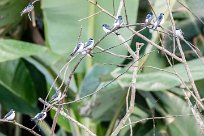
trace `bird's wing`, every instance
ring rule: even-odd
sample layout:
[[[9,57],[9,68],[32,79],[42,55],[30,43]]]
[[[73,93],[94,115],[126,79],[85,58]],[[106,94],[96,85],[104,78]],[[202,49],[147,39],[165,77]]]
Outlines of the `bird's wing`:
[[[163,19],[163,17],[161,16],[159,16],[154,24],[153,29],[156,29],[160,24]]]
[[[85,43],[84,49],[88,47],[91,43],[91,41],[89,41]]]
[[[54,99],[58,97],[59,93],[57,91],[51,98],[50,102],[54,100]]]
[[[13,112],[14,111],[9,111],[4,117],[4,119],[10,116]]]
[[[76,44],[78,45],[76,46],[71,54],[72,55],[74,55],[76,53],[80,46],[80,44]]]
[[[150,17],[153,15],[148,14],[147,13],[146,19],[152,18]]]

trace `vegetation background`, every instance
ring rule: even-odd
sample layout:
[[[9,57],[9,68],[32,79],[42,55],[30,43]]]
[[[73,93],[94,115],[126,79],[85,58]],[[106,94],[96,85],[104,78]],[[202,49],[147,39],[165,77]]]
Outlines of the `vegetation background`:
[[[34,4],[35,8],[32,14],[32,23],[27,15],[19,16],[22,9],[27,6],[29,0],[0,0],[0,119],[12,108],[16,111],[16,121],[30,129],[36,124],[29,119],[42,110],[43,104],[37,98],[45,98],[54,80],[63,66],[67,61],[77,42],[81,27],[82,29],[80,40],[85,41],[92,36],[97,41],[105,35],[102,28],[102,24],[106,23],[111,25],[114,21],[113,17],[108,16],[105,12],[87,0],[42,0]],[[184,65],[177,61],[169,58],[173,66],[171,66],[164,51],[159,50],[137,36],[135,36],[127,42],[135,52],[136,48],[135,43],[139,42],[144,44],[140,51],[140,58],[139,63],[144,64],[138,72],[136,85],[137,87],[134,110],[126,124],[132,123],[132,125],[128,125],[120,131],[119,136],[133,135],[142,136],[196,136],[203,135],[202,122],[203,124],[202,116],[203,110],[198,110],[194,107],[196,100],[189,91],[193,90],[186,71]],[[100,89],[97,93],[80,101],[64,106],[68,111],[70,116],[88,128],[98,136],[108,136],[114,131],[118,123],[127,112],[126,101],[126,97],[132,78],[132,70],[127,71],[120,79],[116,77],[125,71],[132,61],[129,57],[119,57],[118,55],[129,55],[127,49],[122,45],[109,50],[117,55],[112,55],[105,52],[97,53],[99,49],[94,49],[95,54],[93,58],[87,56],[81,62],[75,71],[69,87],[68,96],[65,101],[69,102],[88,95],[95,92]],[[170,6],[176,26],[184,32],[185,39],[195,45],[200,51],[201,56],[204,51],[204,25],[202,21],[204,16],[204,0],[170,0]],[[171,30],[172,26],[166,0],[126,0],[125,2],[129,24],[143,23],[147,13],[153,9],[157,16],[163,12],[165,15],[165,22],[163,28]],[[200,95],[202,99],[204,95],[204,67],[197,55],[185,42],[181,42],[184,53]],[[59,116],[55,133],[58,136],[79,136],[90,135],[84,129],[62,116]],[[164,34],[156,32],[150,33],[148,27],[140,33],[147,37],[152,41],[160,45],[163,44],[165,48],[171,52],[173,51],[173,38]],[[31,133],[12,123],[0,122],[0,136],[8,135],[12,136],[31,135]],[[55,111],[51,110],[46,119],[38,124],[34,131],[42,135],[50,135]],[[120,2],[119,0],[98,0],[97,4],[113,15],[116,15]],[[97,45],[105,49],[122,43],[114,34],[110,34]],[[66,87],[70,71],[79,60],[79,55],[75,60],[71,62],[62,89]],[[133,34],[126,27],[118,31],[127,39]],[[172,67],[182,79],[189,90],[185,88],[178,77],[165,71],[173,72]],[[65,71],[63,71],[55,85],[58,86],[62,83]],[[179,57],[182,56],[176,44],[175,54]],[[135,30],[140,30],[142,26],[134,27]],[[125,22],[125,12],[123,8],[122,13]],[[104,87],[103,86],[110,82],[112,83]],[[53,88],[51,94],[55,91]]]

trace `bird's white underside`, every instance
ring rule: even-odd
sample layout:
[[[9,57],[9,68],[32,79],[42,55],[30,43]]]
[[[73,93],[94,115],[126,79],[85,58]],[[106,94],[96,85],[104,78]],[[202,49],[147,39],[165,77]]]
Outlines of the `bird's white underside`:
[[[9,121],[14,120],[15,116],[15,112],[14,111],[11,115],[4,119]]]

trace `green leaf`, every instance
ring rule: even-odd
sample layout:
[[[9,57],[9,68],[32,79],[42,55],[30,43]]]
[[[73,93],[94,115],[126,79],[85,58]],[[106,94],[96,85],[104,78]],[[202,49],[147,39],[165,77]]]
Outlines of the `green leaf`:
[[[89,11],[88,7],[92,6],[85,6],[90,2],[86,1],[78,1],[80,0],[71,1],[63,0],[59,2],[52,0],[43,0],[42,3],[42,9],[44,14],[44,18],[46,41],[53,51],[61,54],[63,53],[70,54],[76,44],[78,35],[80,28],[80,24],[83,24],[83,29],[81,39],[84,43],[90,37],[87,37],[93,34],[95,41],[99,40],[105,34],[102,28],[102,24],[107,23],[113,25],[114,19],[103,13],[101,13],[93,17],[92,17],[94,21],[84,20],[80,22],[78,20],[85,17],[89,16],[88,11]],[[137,11],[139,6],[139,1],[131,1],[126,4],[128,10],[127,11],[129,18],[129,22],[136,22],[137,15]],[[107,61],[105,62],[111,62],[120,63],[124,61],[124,58],[119,58],[108,54],[104,55],[104,54],[97,54],[93,59],[95,63]],[[107,48],[115,45],[120,43],[117,37],[111,34],[100,44],[103,48]],[[123,55],[127,54],[127,50],[122,46],[119,47],[112,50],[112,51]],[[112,9],[112,6],[109,1],[101,1],[98,3],[106,9]],[[128,38],[132,33],[126,31],[122,31],[123,37]],[[116,5],[118,5],[120,1],[116,1]],[[97,7],[95,12],[99,11]],[[124,19],[125,21],[125,16],[123,12]]]
[[[18,41],[14,40],[5,40],[1,39],[0,42],[0,62],[4,62],[5,61],[17,59],[23,57],[27,57],[33,55],[37,55],[44,54],[47,49],[48,51],[48,49],[44,47],[38,46],[37,45],[25,42]]]
[[[80,31],[80,22],[76,21],[79,19],[87,16],[87,11],[88,13],[87,6],[86,7],[87,3],[86,1],[81,1],[77,0],[73,1],[61,0],[62,1],[50,0],[43,0],[42,3],[41,7],[43,11],[44,17],[45,31],[46,41],[53,51],[62,54],[67,53],[71,53],[71,52],[76,44],[79,31]],[[85,41],[88,37],[84,36],[86,31],[86,26],[84,26],[82,36],[86,38]]]
[[[181,83],[178,77],[174,74],[173,75],[173,71],[170,66],[169,68],[163,69],[169,71],[169,72],[160,71],[158,72],[146,73],[142,74],[138,74],[137,81],[137,88],[146,91],[158,91],[163,90],[170,89],[181,84],[179,83]],[[203,71],[204,67],[202,63],[201,63],[199,59],[194,60],[190,61],[189,60],[188,64],[191,70],[192,75],[194,80],[199,80],[204,78],[204,73]],[[188,76],[183,64],[178,64],[174,66],[175,69],[179,75],[185,82],[189,82]],[[121,87],[128,87],[132,79],[131,80],[132,77],[131,72],[125,74],[117,80]],[[112,72],[112,76],[115,78],[122,73],[123,70],[122,70],[119,68]]]
[[[204,10],[203,6],[204,8],[204,2],[201,0],[195,0],[193,1],[189,0],[185,0],[186,2],[186,3],[190,9],[193,13],[200,17],[204,17],[203,14]]]
[[[123,101],[126,94],[126,90],[125,92],[117,83],[114,83],[109,86],[105,88],[98,93],[97,93],[95,98],[94,101],[91,101],[95,104],[94,105],[91,109],[91,117],[96,120],[99,121],[108,121],[112,119],[118,107],[120,106],[121,102],[122,101]]]
[[[32,115],[31,114],[36,112],[36,109],[33,107],[36,106],[36,91],[34,88],[32,80],[28,71],[24,64],[20,61],[10,61],[8,62],[0,63],[0,91],[0,100],[2,105],[8,108],[12,108],[20,112]],[[23,109],[22,107],[23,104]]]
[[[88,73],[85,77],[84,81],[82,83],[80,91],[80,97],[82,97],[92,93],[95,92],[98,87],[101,83],[101,79],[100,78],[105,75],[106,75],[110,72],[110,68],[106,67],[102,65],[94,65],[93,67]]]
[[[189,116],[189,114],[191,114],[190,106],[186,103],[186,101],[179,97],[173,94],[168,92],[164,93],[156,92],[155,95],[159,97],[161,102],[159,103],[163,103],[164,106],[162,107],[166,110],[166,114],[162,115],[164,116],[179,115],[184,115],[183,117],[167,118],[165,119],[168,124],[168,128],[170,129],[170,133],[178,135],[193,136],[191,135],[201,136],[202,134],[199,129],[198,123],[197,125],[194,116]],[[177,133],[173,132],[176,131],[177,131]]]
[[[64,117],[60,115],[59,114],[57,124],[61,126],[65,131],[70,132],[71,132],[70,123],[69,125],[69,120],[68,120]],[[53,119],[56,112],[52,110],[51,112],[51,116]]]
[[[7,26],[18,23],[21,19],[22,17],[20,16],[20,12],[26,5],[26,0],[1,0],[0,5],[0,27]]]

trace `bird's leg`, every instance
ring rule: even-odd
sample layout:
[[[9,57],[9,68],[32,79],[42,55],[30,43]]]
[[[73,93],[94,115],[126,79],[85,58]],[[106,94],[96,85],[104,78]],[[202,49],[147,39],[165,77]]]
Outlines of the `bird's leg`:
[[[28,16],[30,21],[32,21],[31,16],[30,18],[30,13],[29,11]]]

